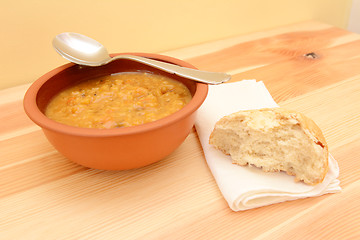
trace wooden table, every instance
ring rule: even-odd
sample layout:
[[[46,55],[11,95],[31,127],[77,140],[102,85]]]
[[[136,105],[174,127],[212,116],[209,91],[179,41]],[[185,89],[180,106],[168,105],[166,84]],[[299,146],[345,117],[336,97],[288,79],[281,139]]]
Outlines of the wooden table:
[[[274,98],[281,106],[301,111],[315,120],[322,129],[328,142],[330,151],[339,163],[342,192],[277,204],[241,212],[232,212],[223,198],[208,168],[195,129],[173,154],[160,162],[140,169],[124,171],[105,171],[89,169],[72,163],[55,151],[42,134],[41,130],[28,119],[22,108],[22,97],[29,84],[0,91],[0,155],[0,239],[360,239],[360,112],[360,35],[324,24],[311,21],[209,43],[164,53],[188,61],[202,70],[223,71],[233,74],[232,81],[255,79],[263,81]]]

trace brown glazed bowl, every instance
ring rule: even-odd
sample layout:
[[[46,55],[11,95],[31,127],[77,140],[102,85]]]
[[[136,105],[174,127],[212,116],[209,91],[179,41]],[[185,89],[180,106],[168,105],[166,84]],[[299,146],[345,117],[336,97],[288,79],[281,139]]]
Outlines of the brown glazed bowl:
[[[207,95],[208,88],[206,84],[196,82],[177,76],[165,73],[150,67],[128,60],[119,59],[101,67],[90,67],[82,66],[71,63],[61,66],[47,73],[34,82],[25,94],[24,101],[25,112],[32,121],[41,127],[49,142],[63,155],[70,160],[84,166],[97,169],[112,170],[120,170],[138,168],[159,161],[174,151],[185,139],[190,132],[194,124],[196,110],[201,106]],[[95,129],[74,127],[62,124],[47,118],[44,113],[46,107],[52,97],[64,89],[81,81],[114,73],[123,72],[139,71],[140,70],[165,75],[184,83],[189,89],[192,95],[192,100],[182,109],[166,117],[153,122],[131,127],[111,129]],[[196,68],[188,63],[171,57],[156,54],[134,53],[126,53],[150,58],[179,65],[185,67]]]

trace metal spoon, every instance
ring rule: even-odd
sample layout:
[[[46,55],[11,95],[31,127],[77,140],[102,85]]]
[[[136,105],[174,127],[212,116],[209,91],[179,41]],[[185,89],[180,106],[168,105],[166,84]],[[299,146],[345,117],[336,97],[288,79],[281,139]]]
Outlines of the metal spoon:
[[[94,66],[99,66],[104,65],[116,59],[126,59],[135,61],[154,67],[163,71],[181,76],[196,81],[211,84],[219,84],[230,80],[231,75],[225,73],[202,71],[175,65],[142,57],[131,55],[119,55],[114,57],[110,57],[105,47],[95,40],[83,35],[76,33],[67,32],[57,35],[53,40],[53,45],[56,51],[67,60],[81,65]]]

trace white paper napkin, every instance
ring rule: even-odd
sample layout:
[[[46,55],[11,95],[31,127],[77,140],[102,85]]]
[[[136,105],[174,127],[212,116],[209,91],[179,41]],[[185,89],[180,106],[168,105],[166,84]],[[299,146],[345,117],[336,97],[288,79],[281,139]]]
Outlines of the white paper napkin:
[[[329,171],[323,182],[314,186],[307,185],[302,182],[295,182],[294,177],[282,172],[271,173],[267,173],[258,168],[249,166],[243,167],[238,165],[232,164],[231,158],[215,148],[208,143],[210,134],[218,120],[224,116],[241,110],[256,109],[267,107],[278,107],[263,83],[255,80],[243,80],[243,81],[218,85],[209,85],[209,92],[206,100],[198,111],[197,119],[195,124],[208,165],[224,197],[232,210],[237,211],[250,209],[280,202],[322,195],[328,193],[333,193],[341,191],[338,178],[339,170],[336,160],[330,155],[329,158]]]

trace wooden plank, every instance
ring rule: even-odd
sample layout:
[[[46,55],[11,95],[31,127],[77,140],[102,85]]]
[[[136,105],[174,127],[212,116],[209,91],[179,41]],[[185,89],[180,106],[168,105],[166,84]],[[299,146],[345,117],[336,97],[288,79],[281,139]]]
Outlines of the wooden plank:
[[[188,59],[188,61],[200,69],[216,71],[232,71],[237,70],[240,65],[243,68],[249,68],[252,66],[268,65],[270,63],[287,60],[292,58],[305,56],[305,54],[315,52],[326,47],[331,46],[333,39],[339,38],[345,35],[352,35],[348,32],[337,28],[329,28],[324,30],[312,31],[300,31],[288,32],[273,36],[258,39],[237,44],[210,54],[203,55],[195,58]]]
[[[360,181],[356,181],[346,188],[344,189],[342,193],[333,195],[325,199],[321,202],[312,206],[298,215],[296,215],[277,226],[255,238],[256,240],[265,239],[346,239],[360,239],[360,217],[358,213],[360,210],[360,191],[358,191],[360,185]],[[323,224],[325,220],[327,224]]]
[[[314,52],[318,57],[314,59],[301,56],[294,57],[258,68],[240,73],[234,75],[232,81],[238,81],[244,79],[256,79],[264,82],[276,101],[283,101],[289,98],[291,98],[336,82],[342,81],[354,76],[354,72],[358,74],[356,69],[360,69],[360,56],[354,56],[354,52],[360,52],[360,39],[343,45],[315,51]]]

